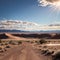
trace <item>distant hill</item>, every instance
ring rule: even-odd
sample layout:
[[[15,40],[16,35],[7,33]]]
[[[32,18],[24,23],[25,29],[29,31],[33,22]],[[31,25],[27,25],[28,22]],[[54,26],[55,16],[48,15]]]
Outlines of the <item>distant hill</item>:
[[[4,34],[0,34],[0,39],[5,39],[10,38],[8,36]]]
[[[24,32],[26,31],[18,30],[0,30],[0,32]]]
[[[47,33],[43,34],[12,34],[12,35],[20,37],[29,38],[40,38],[53,39],[60,39],[60,34],[50,34]]]
[[[44,30],[38,31],[30,31],[18,30],[0,30],[0,33],[9,33],[7,32],[12,33],[26,33],[31,34],[36,33],[40,34],[41,33],[60,33],[60,30],[52,30],[42,31]]]
[[[54,33],[46,33],[42,34],[44,33],[38,34],[24,34],[26,33],[22,34],[20,34],[16,33],[18,34],[12,33],[1,33],[0,35],[0,39],[8,39],[8,38],[12,39],[16,39],[27,38],[39,38],[52,39],[60,39],[60,34]]]

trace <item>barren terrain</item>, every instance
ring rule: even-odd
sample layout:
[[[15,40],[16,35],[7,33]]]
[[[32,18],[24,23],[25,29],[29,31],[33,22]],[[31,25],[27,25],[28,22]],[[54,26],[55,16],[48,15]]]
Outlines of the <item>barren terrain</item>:
[[[33,45],[31,43],[27,43],[25,41],[22,45],[14,47],[9,49],[10,50],[6,52],[1,55],[0,53],[0,60],[48,60],[46,59],[51,60],[51,58],[47,57],[44,56],[39,53],[37,53],[37,51],[34,47],[33,49]],[[43,57],[44,57],[44,58],[43,59]]]
[[[11,34],[6,33],[1,36],[5,37],[6,39],[2,39],[0,40],[0,60],[53,60],[53,56],[55,56],[56,53],[58,52],[60,52],[60,39],[45,39],[44,37],[42,40],[41,38],[39,39],[39,38],[31,38],[31,37],[27,38],[26,37],[19,37]],[[7,38],[6,37],[7,37]]]

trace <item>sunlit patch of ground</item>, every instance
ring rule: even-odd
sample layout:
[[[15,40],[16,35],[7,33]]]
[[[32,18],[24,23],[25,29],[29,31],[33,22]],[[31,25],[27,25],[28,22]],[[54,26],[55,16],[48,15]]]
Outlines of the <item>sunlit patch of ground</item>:
[[[45,44],[48,46],[60,46],[60,44],[53,44],[49,43],[51,44]]]

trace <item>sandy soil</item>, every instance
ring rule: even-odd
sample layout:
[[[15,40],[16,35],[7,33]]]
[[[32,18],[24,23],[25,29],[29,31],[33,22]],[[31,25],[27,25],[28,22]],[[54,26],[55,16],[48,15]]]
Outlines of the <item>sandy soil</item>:
[[[24,42],[21,46],[17,46],[17,47],[10,48],[10,50],[9,50],[3,54],[3,56],[0,55],[0,60],[48,60],[46,59],[51,60],[49,57],[41,55],[40,53],[36,53],[38,52],[33,46],[31,43],[28,43]]]
[[[53,50],[54,51],[60,50],[60,41],[59,41],[60,39],[59,40],[55,40],[55,39],[53,40],[51,39],[51,40],[47,40],[48,41],[47,44],[43,44],[41,45],[35,42],[36,41],[40,40],[36,38],[24,38],[24,37],[17,37],[17,36],[14,36],[12,34],[5,33],[6,36],[8,36],[9,38],[3,40],[6,41],[6,42],[10,40],[14,40],[15,41],[16,40],[17,41],[17,40],[20,40],[24,42],[21,45],[17,45],[16,46],[14,45],[14,46],[11,46],[11,48],[8,49],[6,52],[0,53],[0,60],[52,60],[52,57],[51,56],[45,56],[44,54],[41,54],[40,48],[41,50],[48,49],[48,50]],[[27,42],[27,41],[30,41],[30,42]],[[31,42],[34,42],[34,43],[31,43]],[[58,42],[59,44],[57,44]],[[44,48],[45,45],[45,48]],[[7,40],[7,41],[6,40]],[[8,44],[9,45],[9,44]],[[57,44],[57,45],[56,45]]]

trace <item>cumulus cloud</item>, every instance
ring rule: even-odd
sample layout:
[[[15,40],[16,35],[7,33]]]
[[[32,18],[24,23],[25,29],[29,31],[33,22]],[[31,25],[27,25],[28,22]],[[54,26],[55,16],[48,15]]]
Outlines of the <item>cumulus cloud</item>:
[[[58,24],[59,23],[55,24],[45,25],[41,25],[36,23],[23,21],[15,20],[1,20],[0,23],[0,31],[1,29],[6,30],[21,30],[30,31],[34,31],[47,30],[60,30],[60,23]]]
[[[1,20],[0,23],[0,29],[4,29],[11,30],[38,30],[39,25],[35,23],[23,21],[15,20]]]
[[[43,7],[48,6],[52,6],[60,4],[60,0],[38,0],[40,6],[45,6]]]

